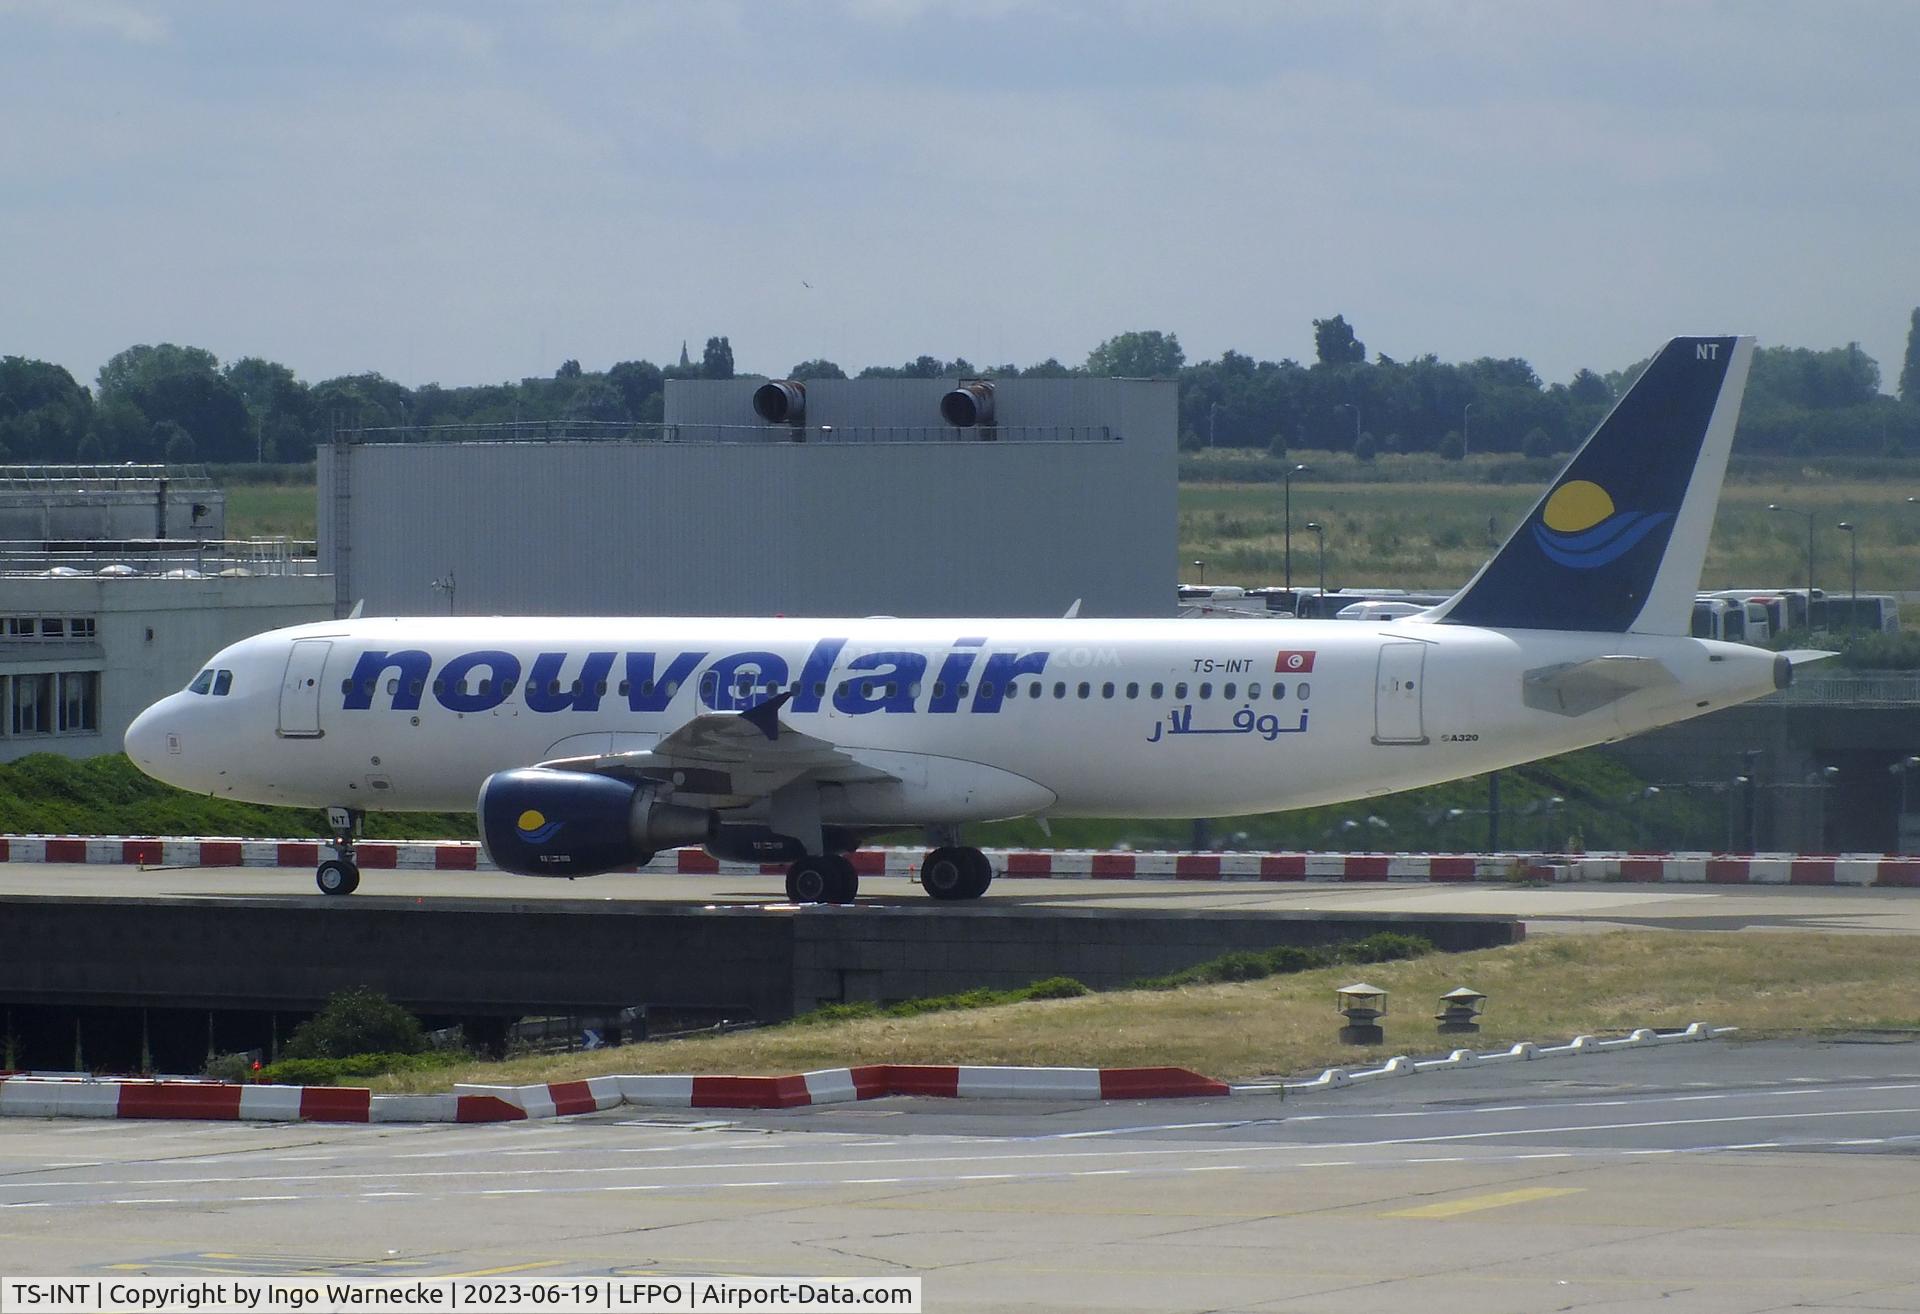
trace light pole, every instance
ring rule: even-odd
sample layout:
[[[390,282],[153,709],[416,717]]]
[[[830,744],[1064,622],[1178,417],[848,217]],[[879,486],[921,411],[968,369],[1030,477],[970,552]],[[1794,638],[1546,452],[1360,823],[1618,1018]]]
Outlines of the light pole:
[[[1218,402],[1210,403],[1209,416],[1209,422],[1208,445],[1210,449],[1215,447],[1217,416],[1220,406]]]
[[[1317,594],[1323,598],[1325,593],[1325,529],[1320,523],[1309,521],[1305,527],[1317,535],[1318,585]],[[1297,600],[1295,608],[1297,615],[1298,609]]]
[[[1296,464],[1284,475],[1284,553],[1285,587],[1291,591],[1291,513],[1290,509],[1291,485],[1295,476],[1309,472],[1309,467],[1304,464]]]
[[[1467,402],[1463,408],[1463,422],[1462,437],[1463,441],[1462,454],[1463,460],[1470,448],[1470,415],[1477,402]]]
[[[1198,573],[1197,583],[1204,586],[1204,573],[1206,564],[1204,560],[1196,559],[1191,564],[1197,569]]]
[[[1848,534],[1850,550],[1850,601],[1848,630],[1850,639],[1856,633],[1858,617],[1857,560],[1857,539],[1856,526],[1852,523],[1843,521],[1836,525],[1837,529]]]
[[[1361,434],[1361,412],[1357,404],[1347,403],[1335,404],[1334,409],[1347,409],[1351,411],[1354,418],[1355,447],[1356,455]]]
[[[1803,516],[1807,521],[1807,580],[1809,629],[1811,629],[1811,622],[1814,585],[1814,513],[1778,504],[1768,504],[1768,512],[1783,512]]]

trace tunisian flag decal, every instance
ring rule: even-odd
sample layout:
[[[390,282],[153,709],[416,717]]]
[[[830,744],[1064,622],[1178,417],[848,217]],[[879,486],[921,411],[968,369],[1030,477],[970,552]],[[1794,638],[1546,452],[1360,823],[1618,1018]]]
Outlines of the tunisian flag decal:
[[[1294,651],[1279,651],[1276,656],[1275,673],[1310,673],[1314,670],[1315,651]]]

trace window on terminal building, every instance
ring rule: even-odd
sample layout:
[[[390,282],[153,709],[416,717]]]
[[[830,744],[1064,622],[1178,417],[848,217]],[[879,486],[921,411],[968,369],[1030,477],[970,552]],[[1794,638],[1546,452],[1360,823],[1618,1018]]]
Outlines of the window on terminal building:
[[[15,674],[11,679],[10,720],[11,733],[15,735],[52,734],[55,721],[55,677],[51,673]]]
[[[99,727],[99,674],[95,672],[66,672],[59,676],[60,700],[60,731],[67,733],[97,732]],[[215,694],[226,692],[216,680]],[[230,682],[231,672],[223,671],[219,674]]]

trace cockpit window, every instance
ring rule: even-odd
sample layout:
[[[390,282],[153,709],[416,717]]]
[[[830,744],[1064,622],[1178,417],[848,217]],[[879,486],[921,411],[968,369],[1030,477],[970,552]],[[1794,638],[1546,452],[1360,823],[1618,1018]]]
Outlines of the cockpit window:
[[[214,696],[227,696],[231,690],[233,679],[233,672],[223,669],[216,672],[212,690]]]
[[[210,668],[200,672],[188,686],[188,691],[198,694],[204,695],[209,693],[215,676],[215,671]]]

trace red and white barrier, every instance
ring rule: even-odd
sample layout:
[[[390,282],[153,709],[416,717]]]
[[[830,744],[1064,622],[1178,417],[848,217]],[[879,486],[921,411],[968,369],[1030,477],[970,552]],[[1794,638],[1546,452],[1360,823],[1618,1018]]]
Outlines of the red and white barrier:
[[[1229,1095],[1227,1084],[1180,1068],[1100,1069],[890,1065],[869,1065],[779,1076],[614,1076],[516,1087],[460,1085],[447,1095],[373,1095],[365,1088],[259,1086],[183,1080],[0,1077],[0,1116],[340,1122],[489,1122],[569,1116],[627,1105],[688,1108],[784,1109],[905,1095],[985,1099],[1043,1099],[1085,1101]]]
[[[1000,880],[1039,879],[1278,883],[1297,882],[1506,882],[1528,880],[1645,883],[1760,884],[1920,888],[1920,855],[1715,855],[1703,853],[1505,854],[1225,853],[998,849],[987,851]],[[194,838],[183,839],[16,836],[0,838],[0,861],[174,867],[312,868],[329,849],[313,841]],[[363,871],[495,871],[477,843],[456,841],[393,841],[359,843],[355,859]],[[719,861],[698,848],[665,851],[638,872],[653,874],[744,876],[782,874],[785,865]],[[919,849],[862,849],[851,856],[864,877],[916,877],[924,852]]]

